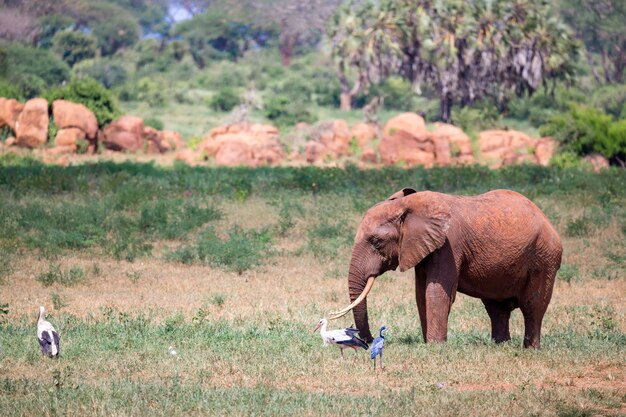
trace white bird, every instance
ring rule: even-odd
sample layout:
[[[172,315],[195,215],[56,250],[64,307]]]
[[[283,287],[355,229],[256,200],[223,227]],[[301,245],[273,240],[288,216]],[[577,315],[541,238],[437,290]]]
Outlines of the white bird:
[[[323,340],[323,345],[325,346],[330,343],[336,345],[340,348],[342,359],[344,356],[344,348],[351,348],[356,351],[358,347],[368,350],[368,344],[356,336],[358,329],[350,328],[331,330],[327,330],[328,319],[322,318],[315,327],[314,332],[320,329],[320,334]]]
[[[176,351],[173,347],[174,346],[169,346],[168,351],[168,353],[174,357],[178,360],[180,359]]]
[[[60,345],[59,344],[59,336],[52,324],[45,320],[45,311],[44,306],[40,306],[39,311],[39,316],[37,328],[37,337],[43,353],[49,357],[58,357]]]

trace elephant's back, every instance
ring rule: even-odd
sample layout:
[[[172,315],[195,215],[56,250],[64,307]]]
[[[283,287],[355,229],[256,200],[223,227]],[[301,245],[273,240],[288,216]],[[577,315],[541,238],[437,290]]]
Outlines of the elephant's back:
[[[451,205],[456,212],[454,218],[456,219],[451,239],[458,242],[456,250],[464,255],[462,260],[464,273],[476,281],[490,281],[495,284],[498,280],[502,286],[511,289],[517,286],[512,280],[522,285],[530,270],[560,263],[561,243],[557,233],[546,217],[534,203],[519,193],[507,190],[496,190],[481,195],[468,197],[459,197]]]

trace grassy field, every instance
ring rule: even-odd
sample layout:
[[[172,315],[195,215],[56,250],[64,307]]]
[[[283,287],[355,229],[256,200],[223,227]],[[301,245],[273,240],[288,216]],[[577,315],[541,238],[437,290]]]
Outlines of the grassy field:
[[[495,172],[485,168],[382,170],[295,168],[242,169],[173,167],[164,169],[152,165],[103,163],[61,168],[8,156],[0,157],[0,328],[0,416],[45,415],[399,415],[487,416],[500,415],[579,417],[626,415],[626,268],[626,175],[622,169],[596,173],[521,166]],[[460,294],[452,310],[447,345],[427,345],[422,342],[411,273],[391,272],[379,277],[368,299],[372,326],[389,325],[384,371],[374,372],[366,352],[347,352],[344,361],[334,347],[323,348],[319,335],[311,333],[319,318],[347,302],[346,274],[354,231],[365,209],[403,186],[465,194],[477,193],[496,188],[511,188],[527,195],[543,209],[564,238],[564,260],[544,323],[541,351],[522,350],[523,320],[518,310],[512,314],[512,342],[497,346],[489,340],[489,320],[480,301]],[[61,357],[57,360],[42,359],[35,336],[37,305],[47,306],[50,320],[61,334]],[[352,324],[349,315],[332,326]],[[170,345],[178,351],[178,359],[167,352]]]

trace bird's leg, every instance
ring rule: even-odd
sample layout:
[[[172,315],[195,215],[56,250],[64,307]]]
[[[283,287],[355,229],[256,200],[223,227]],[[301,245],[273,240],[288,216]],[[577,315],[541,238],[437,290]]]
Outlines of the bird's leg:
[[[376,357],[374,357],[374,371],[376,371]]]
[[[382,372],[383,369],[383,353],[381,349],[380,358],[380,368]]]
[[[344,357],[344,350],[345,349],[341,348],[340,349],[342,359],[346,359]]]

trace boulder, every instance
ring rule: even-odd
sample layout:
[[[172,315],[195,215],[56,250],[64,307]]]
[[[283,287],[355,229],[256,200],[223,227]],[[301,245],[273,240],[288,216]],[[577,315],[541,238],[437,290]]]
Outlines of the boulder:
[[[189,165],[196,165],[197,161],[198,161],[199,157],[197,153],[190,149],[183,149],[179,151],[178,151],[175,156],[175,160],[184,162],[185,163]]]
[[[418,135],[426,132],[427,131],[424,119],[419,115],[415,113],[402,113],[392,118],[385,124],[384,131],[385,136],[392,136],[396,131],[401,130],[411,134]]]
[[[49,120],[48,111],[48,102],[42,98],[36,98],[27,101],[15,124],[16,144],[24,147],[33,148],[45,145],[47,141]]]
[[[86,136],[85,132],[79,128],[72,127],[70,128],[60,129],[57,133],[55,140],[55,146],[73,146],[76,148],[79,140],[85,140]]]
[[[15,99],[7,99],[0,96],[0,127],[7,125],[11,128],[11,130],[15,131],[15,125],[19,115],[23,109],[24,105],[20,103]]]
[[[330,155],[329,151],[326,146],[319,142],[315,141],[308,141],[305,145],[305,157],[306,161],[310,163],[321,162],[325,161]]]
[[[351,139],[355,139],[360,149],[364,149],[370,147],[375,140],[377,139],[378,135],[378,126],[374,124],[370,123],[365,123],[361,122],[354,125],[350,130]]]
[[[105,128],[102,143],[109,150],[135,152],[143,149],[144,145],[143,135],[144,127],[143,119],[132,116],[123,116],[113,122]]]
[[[538,164],[545,166],[548,165],[558,145],[556,141],[550,138],[542,138],[537,141],[534,152],[536,159]]]
[[[604,169],[609,169],[609,163],[608,159],[603,156],[599,154],[591,154],[586,156],[582,159],[592,165],[594,172],[598,172]]]
[[[17,142],[16,138],[14,136],[10,136],[5,140],[4,145],[7,146],[15,146]]]
[[[462,165],[473,164],[475,161],[473,154],[471,141],[468,135],[461,129],[455,126],[449,124],[436,122],[435,125],[435,130],[431,134],[437,148],[437,141],[442,139],[448,142],[450,153],[451,161],[457,165]],[[441,161],[446,156],[440,151],[437,158]]]
[[[511,130],[487,130],[479,133],[479,148],[483,159],[491,168],[498,168],[508,165],[524,163],[537,163],[538,159],[535,155],[536,147],[541,141],[529,137],[522,132]],[[546,149],[539,149],[542,152]]]
[[[224,126],[213,129],[198,147],[199,152],[209,158],[214,158],[215,163],[219,165],[234,166],[243,165],[252,167],[277,164],[284,159],[284,153],[278,139],[278,129],[272,125],[240,123],[240,124]]]
[[[55,100],[53,103],[53,114],[55,123],[60,129],[73,128],[78,128],[85,132],[86,138],[91,141],[95,140],[98,132],[98,122],[93,112],[82,104],[72,102],[64,100]]]

